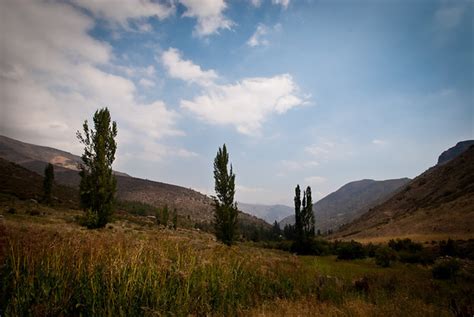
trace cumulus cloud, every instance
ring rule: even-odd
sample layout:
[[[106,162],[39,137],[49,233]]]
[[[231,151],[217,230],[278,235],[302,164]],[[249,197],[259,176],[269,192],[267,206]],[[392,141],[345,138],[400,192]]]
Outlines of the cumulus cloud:
[[[262,0],[250,0],[250,3],[255,7],[260,7],[262,3]]]
[[[259,133],[263,122],[271,114],[282,114],[295,107],[304,104],[304,100],[298,96],[298,88],[290,74],[283,74],[271,77],[266,77],[246,78],[234,84],[224,85],[211,85],[204,90],[202,94],[196,97],[192,100],[181,100],[181,107],[195,114],[201,119],[212,124],[227,125],[233,125],[239,133],[250,135],[255,135]]]
[[[245,78],[234,84],[221,85],[215,82],[218,77],[214,70],[202,70],[200,66],[189,60],[184,60],[178,50],[170,48],[161,55],[161,60],[171,77],[198,84],[203,87],[203,92],[192,100],[181,100],[180,107],[197,115],[199,119],[213,124],[228,125],[234,125],[239,133],[250,135],[258,134],[266,117],[274,113],[282,114],[294,107],[305,104],[305,99],[298,95],[298,88],[291,75],[285,74],[269,77]]]
[[[265,25],[261,24],[259,24],[256,29],[256,30],[247,42],[247,45],[254,47],[261,45],[267,45],[269,44],[268,40],[264,39],[263,36],[264,36],[268,33],[268,29]]]
[[[144,104],[136,100],[136,86],[128,78],[107,72],[102,69],[115,69],[110,48],[107,44],[96,40],[87,34],[95,24],[91,18],[67,3],[10,1],[0,1],[0,11],[9,13],[2,16],[2,24],[10,32],[2,32],[0,40],[2,47],[0,63],[0,94],[2,98],[2,110],[0,126],[0,133],[34,143],[45,144],[77,153],[83,148],[75,141],[75,131],[81,128],[83,120],[90,117],[97,108],[108,106],[119,127],[118,139],[119,143],[118,156],[125,155],[130,147],[137,146],[145,147],[145,142],[151,143],[167,136],[183,135],[182,131],[175,128],[179,115],[159,100]],[[145,67],[139,73],[154,74],[154,67]],[[167,153],[178,154],[179,148]]]
[[[289,6],[290,2],[290,0],[272,0],[272,3],[276,5],[280,5],[285,9]]]
[[[211,84],[218,76],[214,70],[210,70],[206,71],[202,70],[200,66],[195,64],[189,60],[185,60],[181,57],[181,53],[175,48],[170,48],[161,55],[161,60],[166,69],[168,73],[171,77],[183,80],[188,82],[192,82],[200,84],[205,86]]]
[[[235,24],[223,14],[227,6],[224,0],[179,0],[180,3],[186,7],[186,11],[183,13],[183,17],[197,18],[197,24],[195,28],[195,34],[201,37],[210,35],[217,32],[221,29],[230,29]]]
[[[128,26],[128,22],[133,19],[139,19],[152,17],[156,17],[159,19],[165,19],[174,13],[175,9],[174,5],[172,3],[163,4],[158,2],[154,2],[150,0],[129,0],[125,1],[107,0],[73,0],[73,3],[91,12],[95,16],[126,27]],[[141,31],[150,31],[151,27],[149,24],[144,23],[139,26]]]

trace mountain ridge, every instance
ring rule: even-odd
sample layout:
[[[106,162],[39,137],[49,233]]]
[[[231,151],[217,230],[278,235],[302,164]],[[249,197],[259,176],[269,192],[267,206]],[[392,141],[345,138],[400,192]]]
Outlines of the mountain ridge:
[[[381,202],[409,182],[410,178],[399,178],[401,179],[380,180],[364,179],[350,182],[342,186],[337,190],[324,197],[313,204],[313,211],[315,215],[316,229],[324,232],[337,229],[339,226],[349,222],[358,217],[372,207]],[[280,227],[284,227],[285,225],[294,223],[294,215],[283,219],[280,223]]]

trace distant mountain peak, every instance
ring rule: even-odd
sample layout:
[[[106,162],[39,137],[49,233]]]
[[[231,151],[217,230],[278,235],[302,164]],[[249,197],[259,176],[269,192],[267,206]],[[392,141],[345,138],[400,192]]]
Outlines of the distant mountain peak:
[[[459,142],[454,146],[445,151],[439,156],[437,165],[442,165],[447,163],[450,161],[463,153],[472,146],[474,145],[474,140],[468,140],[464,141]]]

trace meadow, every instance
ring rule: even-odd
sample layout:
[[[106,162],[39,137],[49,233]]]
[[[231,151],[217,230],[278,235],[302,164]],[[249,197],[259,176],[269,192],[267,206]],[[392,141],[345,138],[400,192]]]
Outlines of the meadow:
[[[2,316],[285,316],[458,316],[469,313],[473,310],[474,276],[466,270],[458,277],[448,280],[433,280],[430,266],[398,263],[388,268],[378,267],[372,258],[349,261],[337,260],[335,256],[298,256],[284,251],[261,248],[254,244],[241,242],[234,246],[228,247],[216,242],[213,235],[194,229],[168,230],[138,216],[117,219],[102,230],[88,230],[78,225],[76,221],[79,211],[39,207],[39,214],[28,213],[28,206],[17,205],[15,214],[8,213],[5,205],[1,225],[1,280],[0,312]]]

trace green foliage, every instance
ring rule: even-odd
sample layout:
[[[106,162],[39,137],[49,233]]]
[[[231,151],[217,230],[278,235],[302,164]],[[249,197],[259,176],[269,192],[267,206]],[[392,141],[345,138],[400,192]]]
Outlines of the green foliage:
[[[295,242],[293,248],[294,252],[297,252],[301,254],[310,254],[312,242],[315,234],[315,225],[314,214],[312,210],[312,201],[311,188],[308,186],[303,195],[303,200],[301,201],[301,191],[298,184],[295,189],[295,195],[294,199],[295,207],[295,215],[294,236]],[[292,235],[293,228],[289,227],[288,235]]]
[[[133,215],[142,216],[155,215],[157,208],[148,204],[142,202],[136,201],[130,201],[116,200],[115,205],[116,209],[124,211]]]
[[[388,244],[389,247],[396,251],[405,251],[414,252],[421,251],[423,247],[420,243],[413,242],[411,239],[407,238],[403,239],[390,240]]]
[[[432,268],[432,272],[433,278],[438,279],[450,279],[454,278],[460,269],[460,263],[457,259],[449,257],[445,257],[445,258],[438,259],[435,263]]]
[[[228,245],[232,245],[236,237],[237,220],[238,212],[237,205],[234,201],[235,189],[235,175],[233,172],[232,165],[230,165],[230,170],[228,170],[229,156],[225,143],[222,148],[219,148],[214,161],[214,171],[215,189],[217,197],[214,197],[214,202],[215,212],[214,216],[215,226],[215,231],[217,239]]]
[[[54,166],[50,163],[48,163],[44,170],[43,189],[43,201],[47,204],[51,204],[52,200],[52,192],[54,180]]]
[[[392,249],[388,247],[379,247],[375,252],[375,260],[376,264],[382,267],[388,267],[394,262],[397,260],[397,253]]]
[[[362,244],[353,240],[349,241],[351,242],[340,242],[335,246],[336,250],[337,257],[338,259],[347,260],[366,258],[366,253],[364,248]]]
[[[89,127],[87,120],[83,124],[83,135],[77,130],[77,137],[81,143],[85,146],[79,175],[81,176],[80,189],[80,200],[82,208],[85,210],[89,228],[100,228],[105,226],[110,219],[113,211],[113,204],[116,187],[116,180],[112,171],[112,164],[115,158],[116,146],[115,138],[117,135],[117,127],[115,122],[111,122],[111,115],[106,107],[95,112],[93,120],[95,130]]]
[[[172,227],[175,231],[178,227],[178,213],[176,207],[173,212],[172,223]]]

